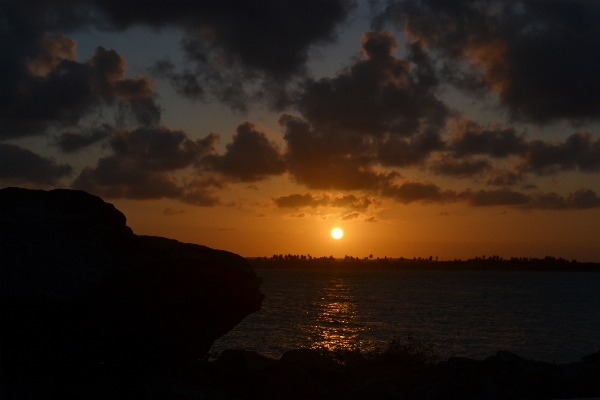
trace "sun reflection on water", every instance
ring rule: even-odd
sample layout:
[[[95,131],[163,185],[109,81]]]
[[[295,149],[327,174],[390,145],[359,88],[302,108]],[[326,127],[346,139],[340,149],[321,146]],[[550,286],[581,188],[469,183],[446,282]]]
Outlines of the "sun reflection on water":
[[[313,304],[318,311],[316,320],[316,324],[311,324],[306,330],[305,334],[310,347],[315,348],[321,348],[332,350],[343,348],[362,347],[363,344],[359,338],[360,332],[365,330],[365,324],[361,323],[361,319],[355,299],[355,287],[343,278],[331,278],[327,284],[323,286],[323,296]]]

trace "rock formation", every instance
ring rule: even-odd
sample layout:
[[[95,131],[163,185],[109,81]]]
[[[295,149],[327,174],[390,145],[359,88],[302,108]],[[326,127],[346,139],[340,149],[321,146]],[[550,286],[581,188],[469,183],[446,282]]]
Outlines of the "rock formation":
[[[259,310],[264,295],[258,290],[261,282],[244,258],[235,254],[159,237],[136,236],[126,224],[126,217],[112,205],[83,191],[61,190],[48,191],[8,188],[0,190],[0,280],[1,354],[4,365],[7,360],[73,359],[78,360],[194,360],[206,353],[215,340],[226,333],[252,312]]]

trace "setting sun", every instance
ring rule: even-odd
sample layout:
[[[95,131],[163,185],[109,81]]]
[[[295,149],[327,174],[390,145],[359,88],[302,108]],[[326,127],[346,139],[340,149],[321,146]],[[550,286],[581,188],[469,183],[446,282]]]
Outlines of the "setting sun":
[[[343,237],[344,233],[341,228],[335,228],[331,231],[331,235],[335,240],[340,239]]]

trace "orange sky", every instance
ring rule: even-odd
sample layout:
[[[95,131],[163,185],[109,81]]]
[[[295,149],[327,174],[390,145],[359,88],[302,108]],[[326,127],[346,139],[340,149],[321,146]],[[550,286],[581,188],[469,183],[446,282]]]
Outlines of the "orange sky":
[[[600,262],[600,74],[600,5],[592,2],[470,2],[390,1],[385,6],[366,1],[286,2],[241,2],[216,3],[156,0],[151,3],[73,2],[67,6],[58,1],[28,8],[15,0],[1,3],[8,29],[0,34],[13,45],[0,48],[0,58],[6,61],[0,75],[0,187],[77,188],[100,196],[123,211],[135,233],[164,236],[252,256],[280,254],[310,254],[314,256],[436,257],[454,259],[496,254],[505,257],[556,257]],[[329,234],[334,227],[343,228],[345,236],[336,242]]]

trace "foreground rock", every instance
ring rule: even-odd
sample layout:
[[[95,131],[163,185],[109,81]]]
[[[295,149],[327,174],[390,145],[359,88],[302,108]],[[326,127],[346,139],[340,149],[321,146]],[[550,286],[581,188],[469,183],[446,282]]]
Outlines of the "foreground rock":
[[[368,357],[357,352],[348,352],[342,356],[306,349],[288,351],[278,360],[268,358],[254,352],[241,350],[226,350],[217,359],[210,362],[205,360],[187,364],[125,363],[112,362],[80,364],[36,364],[24,373],[10,371],[10,386],[0,393],[2,398],[25,399],[77,398],[82,399],[225,399],[289,400],[312,399],[332,400],[395,399],[429,400],[440,399],[539,399],[600,398],[600,352],[573,363],[559,365],[523,359],[514,354],[502,351],[483,360],[454,357],[438,363],[429,362],[414,354],[392,351]]]
[[[137,236],[126,226],[125,216],[112,205],[97,197],[81,191],[61,190],[45,191],[7,188],[0,190],[0,239],[1,353],[3,370],[11,361],[32,364],[41,360],[79,360],[100,361],[145,359],[175,361],[198,359],[208,351],[215,340],[226,333],[252,312],[259,310],[263,296],[259,289],[261,282],[245,259],[235,254],[159,237]]]

